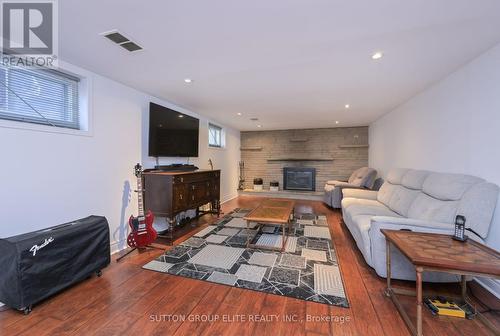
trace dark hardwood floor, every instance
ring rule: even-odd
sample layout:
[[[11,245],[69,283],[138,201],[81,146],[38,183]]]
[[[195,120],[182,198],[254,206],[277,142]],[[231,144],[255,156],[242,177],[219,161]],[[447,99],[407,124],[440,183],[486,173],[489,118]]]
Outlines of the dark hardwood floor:
[[[93,277],[34,307],[33,312],[27,316],[9,309],[0,312],[0,335],[220,335],[375,335],[410,335],[390,300],[382,294],[386,279],[379,278],[371,268],[366,265],[352,238],[342,222],[340,212],[330,210],[320,202],[306,201],[296,201],[300,213],[313,211],[327,215],[351,308],[336,307],[200,281],[140,269],[162,251],[154,250],[132,254],[118,263],[114,262],[105,269],[101,278]],[[479,321],[454,318],[434,317],[425,309],[424,314],[424,335],[492,335]],[[254,197],[240,197],[223,204],[223,212],[237,207],[253,208],[261,199]],[[426,285],[428,289],[459,293],[458,284]],[[498,313],[489,312],[485,315],[500,328],[500,317]],[[198,224],[202,226],[217,219],[208,215],[198,219]],[[404,305],[414,311],[412,298],[404,298]],[[251,316],[267,318],[269,322],[248,321]],[[412,288],[413,283],[397,281],[396,286]],[[481,310],[487,309],[478,302],[474,300]],[[199,320],[189,320],[187,316],[198,317]],[[187,238],[191,233],[180,238],[177,243]],[[188,320],[182,321],[183,315]]]

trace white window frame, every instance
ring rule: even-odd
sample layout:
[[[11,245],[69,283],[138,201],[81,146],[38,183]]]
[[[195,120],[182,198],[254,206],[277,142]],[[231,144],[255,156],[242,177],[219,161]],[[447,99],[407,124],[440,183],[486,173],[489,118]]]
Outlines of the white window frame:
[[[4,119],[0,119],[0,127],[4,128],[19,129],[40,132],[55,133],[89,137],[93,135],[93,123],[92,98],[92,80],[93,76],[91,72],[85,70],[60,60],[59,61],[59,67],[57,70],[79,77],[80,79],[78,90],[79,90],[79,129],[74,129],[62,127],[40,124]]]
[[[221,149],[225,147],[225,133],[224,128],[214,123],[210,122],[208,124],[208,146],[211,148],[217,149]],[[220,144],[215,144],[211,143],[211,134],[212,128],[213,128],[219,131],[219,140]]]

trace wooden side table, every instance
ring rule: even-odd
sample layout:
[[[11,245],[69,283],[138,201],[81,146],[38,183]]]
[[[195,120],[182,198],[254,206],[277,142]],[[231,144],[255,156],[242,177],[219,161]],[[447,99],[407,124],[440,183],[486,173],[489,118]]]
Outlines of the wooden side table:
[[[426,271],[451,273],[461,276],[461,289],[462,299],[466,300],[466,276],[479,276],[500,279],[500,253],[484,245],[470,239],[466,242],[459,242],[452,239],[450,235],[384,229],[380,230],[386,237],[387,287],[385,292],[392,300],[409,329],[413,335],[422,336],[422,273]],[[391,244],[399,249],[409,260],[414,265],[416,272],[416,291],[405,290],[391,287]],[[416,306],[417,314],[416,327],[412,322],[398,299],[396,294],[416,296]],[[477,315],[480,320],[497,334],[499,330],[479,312]]]

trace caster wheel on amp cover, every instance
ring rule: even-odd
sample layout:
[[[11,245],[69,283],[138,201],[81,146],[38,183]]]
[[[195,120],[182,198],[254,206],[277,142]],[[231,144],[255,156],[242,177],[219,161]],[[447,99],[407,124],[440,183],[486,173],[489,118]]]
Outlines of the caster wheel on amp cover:
[[[26,307],[23,309],[22,310],[24,314],[25,315],[29,315],[32,311],[32,307],[31,305],[27,307]]]

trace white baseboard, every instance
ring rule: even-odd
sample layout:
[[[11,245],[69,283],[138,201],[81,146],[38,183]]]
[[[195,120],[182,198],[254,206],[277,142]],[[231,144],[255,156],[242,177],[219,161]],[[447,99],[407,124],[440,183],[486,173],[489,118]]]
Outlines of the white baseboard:
[[[488,278],[480,277],[475,277],[474,279],[484,288],[495,296],[496,296],[496,298],[500,299],[500,281],[498,280]]]
[[[239,195],[238,193],[234,193],[236,194],[226,196],[222,198],[221,203],[222,204],[234,199],[238,197]]]
[[[110,243],[111,251],[111,255],[115,254],[116,253],[127,248],[127,246],[125,240],[122,241],[116,240]],[[125,247],[121,249],[118,247],[123,243]]]

